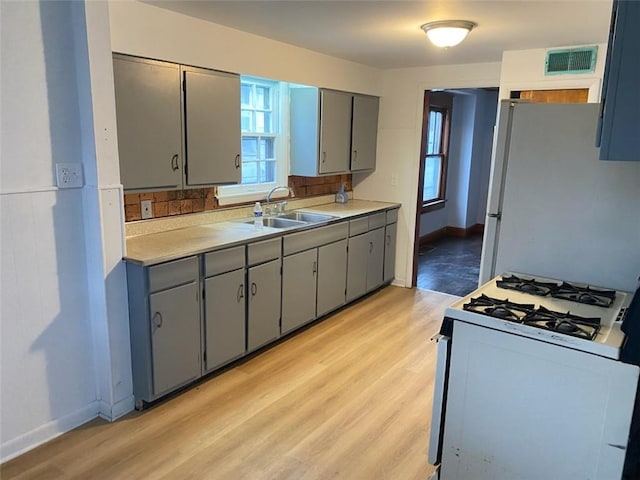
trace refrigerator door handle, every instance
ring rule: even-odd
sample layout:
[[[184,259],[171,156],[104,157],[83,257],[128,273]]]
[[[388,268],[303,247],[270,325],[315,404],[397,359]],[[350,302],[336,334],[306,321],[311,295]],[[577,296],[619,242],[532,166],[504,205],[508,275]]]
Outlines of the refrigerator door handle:
[[[497,212],[499,213],[489,213],[486,215],[490,218],[495,218],[499,220],[501,219],[501,212]]]

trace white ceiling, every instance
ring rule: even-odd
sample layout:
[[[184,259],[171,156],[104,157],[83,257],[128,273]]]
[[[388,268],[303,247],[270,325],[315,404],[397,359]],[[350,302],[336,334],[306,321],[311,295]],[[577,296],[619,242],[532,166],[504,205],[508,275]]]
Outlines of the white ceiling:
[[[295,1],[259,0],[210,1],[206,0],[145,0],[154,5],[230,27],[337,57],[379,68],[394,68],[501,61],[503,50],[513,50],[607,43],[612,0],[549,1],[531,0],[488,1],[484,0],[459,1],[455,0],[392,1],[376,0],[341,1],[337,0],[299,0]],[[459,19],[475,21],[478,25],[459,46],[444,50],[431,46],[420,27],[423,23],[446,19]]]

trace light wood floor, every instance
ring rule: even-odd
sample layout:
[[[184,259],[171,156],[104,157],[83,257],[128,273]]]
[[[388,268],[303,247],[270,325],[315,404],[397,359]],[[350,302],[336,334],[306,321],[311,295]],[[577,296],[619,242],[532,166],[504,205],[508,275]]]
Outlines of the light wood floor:
[[[439,329],[443,311],[457,297],[426,291],[387,287],[253,358],[175,397],[141,413],[134,412],[113,423],[95,420],[1,466],[1,479],[174,479],[273,480],[278,479],[425,480],[433,470],[426,460],[436,346],[429,340]]]

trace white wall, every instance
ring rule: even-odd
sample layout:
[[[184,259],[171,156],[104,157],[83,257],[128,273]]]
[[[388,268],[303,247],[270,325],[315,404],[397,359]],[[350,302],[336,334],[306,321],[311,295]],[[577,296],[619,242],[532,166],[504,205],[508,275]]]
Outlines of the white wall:
[[[254,35],[136,1],[111,1],[109,5],[112,48],[118,52],[237,73],[252,75],[279,80],[362,93],[379,94],[379,70]]]
[[[1,243],[1,396],[0,461],[5,461],[99,415],[112,419],[133,407],[125,281],[122,265],[122,210],[115,138],[115,114],[106,3],[82,2],[28,2],[0,2],[2,57],[1,69],[2,127],[0,214],[2,218]],[[84,188],[60,190],[55,186],[54,171],[56,162],[82,163],[86,174]],[[106,247],[103,239],[106,234],[118,237]],[[104,182],[116,182],[106,188]]]
[[[607,44],[598,44],[595,70],[591,73],[583,74],[559,75],[544,75],[544,68],[547,49],[534,49],[503,52],[499,98],[504,99],[510,98],[509,94],[513,90],[546,89],[589,88],[589,102],[599,102],[602,80],[604,72]],[[575,45],[573,46],[559,46],[554,48],[575,48],[583,45]]]
[[[383,72],[382,79],[376,171],[370,174],[353,174],[354,193],[357,198],[368,198],[401,203],[397,238],[395,284],[411,287],[414,235],[416,215],[420,144],[422,121],[422,102],[424,90],[442,88],[469,88],[497,86],[500,82],[500,63],[486,63],[481,64],[455,65],[423,68],[395,69]],[[398,175],[398,186],[391,186],[391,175]]]

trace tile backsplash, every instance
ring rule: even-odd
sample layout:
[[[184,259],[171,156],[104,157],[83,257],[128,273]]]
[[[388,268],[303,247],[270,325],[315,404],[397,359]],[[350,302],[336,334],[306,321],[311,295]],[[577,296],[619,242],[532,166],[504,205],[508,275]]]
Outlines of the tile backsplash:
[[[141,220],[141,202],[147,200],[151,201],[153,218],[166,217],[215,210],[221,208],[216,198],[216,187],[194,189],[164,191],[144,193],[124,193],[125,218],[126,222]],[[330,176],[314,177],[288,176],[288,185],[294,190],[296,198],[303,198],[336,193],[342,183],[345,183],[345,191],[352,191],[352,174],[343,174]]]

